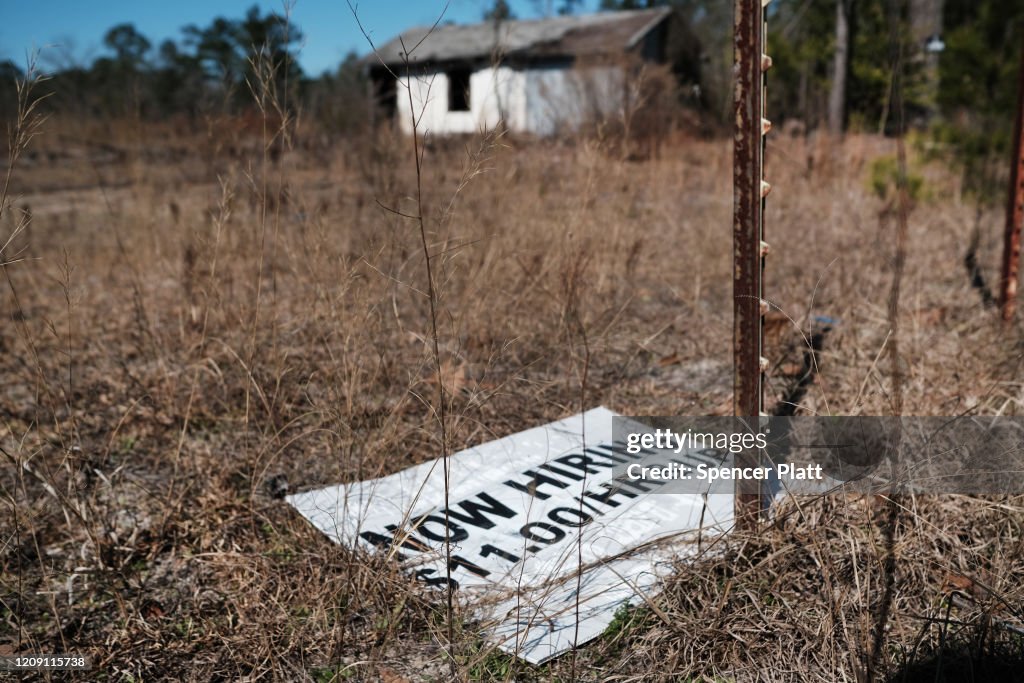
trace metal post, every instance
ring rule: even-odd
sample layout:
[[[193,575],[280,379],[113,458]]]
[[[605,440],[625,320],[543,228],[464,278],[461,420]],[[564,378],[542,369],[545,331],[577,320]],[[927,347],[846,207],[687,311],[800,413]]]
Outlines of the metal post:
[[[1024,46],[1022,49],[1018,87],[1018,104],[1016,120],[1008,206],[1007,212],[1003,259],[1000,284],[1000,304],[1003,321],[1010,321],[1014,316],[1019,279],[1019,260],[1021,248],[1021,232],[1024,219],[1024,146],[1021,139],[1024,134]]]
[[[734,254],[734,416],[746,418],[756,428],[763,410],[762,374],[765,364],[762,359],[763,302],[763,267],[767,246],[764,240],[763,221],[764,199],[770,187],[763,178],[764,137],[770,125],[764,117],[764,72],[770,65],[770,59],[764,53],[765,26],[763,9],[769,0],[735,0],[734,47],[735,98],[734,103],[734,219],[733,232]],[[737,486],[736,515],[741,525],[753,526],[762,507],[761,487],[754,483],[753,487]],[[746,454],[745,459],[756,460],[758,455]]]

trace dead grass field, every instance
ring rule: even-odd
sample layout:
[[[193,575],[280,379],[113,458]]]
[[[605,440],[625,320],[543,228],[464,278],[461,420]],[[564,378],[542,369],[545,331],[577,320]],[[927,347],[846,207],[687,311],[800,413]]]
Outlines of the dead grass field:
[[[601,404],[624,414],[726,414],[731,408],[731,150],[729,140],[674,140],[654,159],[626,162],[595,141],[555,144],[496,138],[433,143],[424,157],[424,207],[437,277],[441,374],[434,369],[421,237],[413,221],[415,180],[411,143],[382,136],[326,146],[310,134],[282,156],[263,152],[260,140],[132,126],[106,131],[54,120],[13,170],[13,207],[0,219],[0,245],[29,213],[32,221],[8,246],[0,297],[0,535],[0,652],[84,652],[94,659],[93,677],[108,680],[448,680],[444,600],[426,595],[391,563],[334,546],[275,497],[281,492],[385,475],[440,454],[434,412],[439,381],[449,389],[449,448],[462,448]],[[1024,498],[906,498],[895,508],[869,500],[820,499],[786,507],[758,537],[731,534],[714,556],[682,565],[653,604],[624,612],[603,638],[548,665],[530,668],[488,648],[470,620],[457,616],[458,675],[471,680],[759,680],[1021,680],[1024,657]],[[769,296],[790,319],[772,339],[771,397],[784,393],[815,315],[837,320],[820,357],[821,373],[800,406],[803,413],[890,414],[892,381],[883,352],[896,223],[870,185],[872,161],[894,153],[890,139],[851,136],[842,144],[775,136],[769,148]],[[925,182],[911,215],[899,337],[907,415],[1024,414],[1024,339],[1020,322],[1005,329],[970,286],[962,262],[976,214],[955,173],[913,157],[912,168]],[[996,279],[1001,216],[985,212],[980,253],[989,281]],[[876,615],[891,597],[891,613],[879,632]]]

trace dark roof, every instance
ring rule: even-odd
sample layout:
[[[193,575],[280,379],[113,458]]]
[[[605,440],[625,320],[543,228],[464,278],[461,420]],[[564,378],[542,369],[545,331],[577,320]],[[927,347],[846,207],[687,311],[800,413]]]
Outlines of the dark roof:
[[[447,62],[489,58],[497,52],[503,57],[573,57],[614,53],[631,50],[652,30],[673,12],[670,7],[644,10],[607,12],[575,16],[564,16],[534,20],[511,20],[498,23],[488,22],[471,25],[440,25],[413,28],[377,48],[376,55],[370,55],[366,60],[391,66],[404,64],[406,49],[411,52],[410,61],[414,63]]]

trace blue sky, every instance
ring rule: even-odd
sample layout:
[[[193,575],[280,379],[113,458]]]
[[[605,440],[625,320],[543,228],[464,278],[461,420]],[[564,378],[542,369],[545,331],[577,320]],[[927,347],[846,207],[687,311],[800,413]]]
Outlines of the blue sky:
[[[104,0],[93,2],[78,0],[0,0],[0,60],[11,59],[23,67],[27,51],[40,48],[42,65],[51,67],[73,63],[89,63],[104,52],[101,38],[110,27],[120,23],[132,23],[156,46],[167,38],[180,39],[182,26],[193,23],[204,27],[215,17],[241,18],[249,7],[256,3],[264,11],[282,11],[283,3],[251,0]],[[369,48],[344,0],[295,0],[291,15],[306,37],[298,58],[306,72],[312,76],[334,67],[352,50],[364,55]],[[446,4],[440,0],[353,0],[363,24],[375,42],[384,42],[408,27],[433,23]],[[445,18],[460,23],[478,22],[489,0],[450,0]],[[513,11],[520,18],[534,17],[546,0],[510,0]],[[595,8],[599,0],[586,0],[585,7]]]

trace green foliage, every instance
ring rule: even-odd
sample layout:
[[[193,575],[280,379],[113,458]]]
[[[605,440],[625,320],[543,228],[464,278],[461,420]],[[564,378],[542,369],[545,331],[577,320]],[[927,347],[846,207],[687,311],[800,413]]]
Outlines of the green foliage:
[[[11,60],[0,61],[0,121],[12,121],[16,115],[17,109],[17,83],[23,80],[25,75],[22,69]]]
[[[235,98],[246,102],[251,95],[245,85],[253,86],[262,78],[257,72],[257,61],[263,62],[273,73],[278,93],[283,94],[287,83],[297,85],[301,77],[301,72],[291,46],[301,43],[302,33],[283,16],[272,12],[262,17],[258,6],[253,5],[242,20],[229,20],[219,16],[203,29],[191,24],[184,28],[185,44],[194,50],[195,61],[209,84],[235,94]]]
[[[156,67],[151,80],[154,106],[157,112],[185,112],[194,115],[208,93],[199,64],[197,56],[183,52],[174,41],[166,40],[159,47]]]
[[[507,1],[508,0],[495,0],[492,6],[483,13],[483,21],[499,22],[516,18],[515,17]]]
[[[616,651],[629,646],[625,640],[634,633],[643,632],[650,627],[654,615],[650,608],[645,605],[632,606],[627,602],[623,602],[616,610],[611,621],[602,634],[602,641],[609,650]]]
[[[129,23],[117,25],[109,30],[104,37],[104,44],[116,54],[115,61],[133,70],[143,68],[145,57],[151,48],[151,44],[149,40],[135,29],[134,25]]]
[[[835,30],[836,0],[809,3],[804,0],[778,0],[770,6],[768,49],[774,63],[769,78],[769,108],[775,120],[796,117],[810,127],[820,125],[827,117],[827,101],[832,82],[836,45]],[[858,0],[852,4],[849,61],[847,79],[847,112],[853,127],[873,132],[893,120],[890,98],[894,64],[892,27],[889,18],[890,0]],[[908,120],[928,108],[920,46],[913,43],[908,16],[905,12],[900,14],[897,35],[901,44],[904,109]]]
[[[779,0],[771,6],[773,10],[768,22],[767,48],[773,60],[768,91],[768,108],[776,121],[789,117],[799,118],[809,125],[814,125],[826,118],[826,104],[831,75],[831,66],[835,48],[834,24],[835,1],[807,3],[801,0]]]
[[[475,681],[508,681],[513,674],[516,667],[516,662],[515,658],[493,647],[488,647],[482,658],[477,659],[468,669],[468,679]],[[479,657],[479,653],[474,656]]]
[[[949,29],[944,37],[946,47],[939,59],[940,86],[938,100],[942,116],[931,128],[937,150],[962,170],[964,191],[983,204],[997,204],[1005,199],[1005,174],[1009,168],[1012,128],[1016,107],[1018,70],[1021,63],[1021,36],[1024,29],[1024,5],[1017,0],[946,0],[944,22]]]
[[[361,132],[368,124],[367,113],[370,107],[368,92],[369,83],[361,61],[355,53],[349,53],[335,72],[326,73],[317,79],[306,82],[303,88],[302,97],[312,115],[324,132],[333,135],[346,135]]]
[[[888,0],[861,1],[855,4],[854,26],[852,31],[850,69],[847,91],[848,110],[860,120],[866,132],[876,132],[890,115],[888,108],[894,73],[894,62],[892,30],[888,20]],[[908,33],[909,29],[905,17],[901,17],[898,32],[900,39],[904,41],[902,67],[904,84],[908,81],[908,70],[911,65]],[[908,90],[904,85],[904,107],[908,108],[906,97]]]
[[[339,681],[349,680],[356,674],[355,667],[351,666],[344,666],[340,665],[312,668],[309,672],[311,679],[317,683],[333,683]]]
[[[958,115],[938,120],[931,127],[932,146],[929,150],[929,156],[949,161],[961,171],[963,192],[983,205],[999,205],[1006,197],[1006,175],[1010,166],[1010,152],[1012,141],[1012,125],[1008,119],[977,111],[965,110]]]
[[[898,163],[896,157],[892,156],[878,157],[872,162],[869,173],[869,181],[871,188],[880,199],[887,201],[894,197],[901,181]],[[919,201],[924,197],[925,183],[923,176],[908,169],[906,176],[903,181],[907,190],[908,197],[913,201]]]
[[[612,620],[603,633],[603,637],[610,640],[613,640],[627,633],[638,621],[643,621],[638,616],[638,608],[633,608],[625,601],[615,612]]]
[[[1021,53],[1021,39],[1024,28],[1024,5],[1017,0],[946,0],[945,24],[948,28],[944,38],[946,46],[940,57],[940,74],[941,84],[939,102],[946,114],[965,109],[983,115],[1012,116],[1016,101],[1016,79]]]
[[[238,110],[253,106],[252,89],[273,88],[280,101],[296,102],[302,75],[294,53],[302,38],[302,33],[283,16],[273,12],[264,15],[254,4],[241,19],[217,17],[204,27],[192,25],[184,27],[182,42],[164,41],[154,55],[152,43],[131,24],[118,24],[105,33],[104,45],[110,54],[101,56],[87,66],[72,66],[54,74],[49,84],[54,96],[47,103],[47,107],[75,115],[107,118],[127,115],[156,118],[175,113],[186,113],[193,116],[212,108]],[[9,93],[8,70],[0,69],[0,87]],[[5,106],[4,119],[9,117]]]

